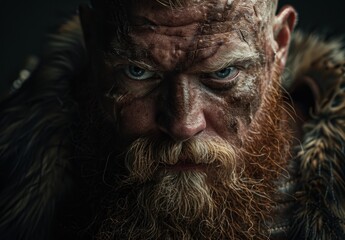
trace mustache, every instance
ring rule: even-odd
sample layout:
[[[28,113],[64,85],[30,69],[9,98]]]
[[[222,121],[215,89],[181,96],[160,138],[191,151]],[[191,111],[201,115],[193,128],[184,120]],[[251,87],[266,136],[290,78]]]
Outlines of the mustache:
[[[237,154],[234,148],[227,142],[220,138],[204,139],[190,139],[184,142],[174,142],[168,139],[160,137],[149,136],[137,139],[128,148],[125,157],[125,165],[129,172],[129,179],[141,183],[151,180],[157,170],[161,167],[183,163],[202,165],[209,167],[226,169],[228,173],[235,170],[236,165]]]
[[[224,140],[217,138],[206,140],[197,138],[177,143],[167,139],[152,136],[137,139],[128,147],[126,155],[123,156],[130,174],[117,185],[119,190],[129,190],[124,199],[115,203],[114,210],[100,232],[101,236],[110,225],[114,230],[112,237],[119,233],[125,239],[129,231],[134,239],[147,239],[153,236],[167,236],[171,233],[170,239],[193,239],[188,229],[203,229],[196,239],[253,239],[256,235],[261,234],[262,222],[266,215],[274,204],[270,196],[271,188],[263,179],[251,178],[252,169],[245,166],[250,160],[245,158],[245,154]],[[189,171],[173,172],[164,169],[164,165],[172,165],[185,161],[196,164],[203,164],[209,166],[205,171]],[[169,231],[156,219],[169,219]],[[266,170],[255,165],[255,171]],[[114,222],[119,223],[121,227],[112,226]],[[268,239],[260,236],[256,239]],[[214,237],[206,237],[214,234]]]

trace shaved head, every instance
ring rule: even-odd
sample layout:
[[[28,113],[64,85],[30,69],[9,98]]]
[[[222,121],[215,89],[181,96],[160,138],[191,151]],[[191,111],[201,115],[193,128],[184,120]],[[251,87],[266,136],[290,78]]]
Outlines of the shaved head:
[[[204,21],[208,21],[211,14],[223,14],[220,12],[231,11],[238,11],[238,7],[245,7],[248,9],[253,8],[254,12],[246,15],[249,16],[254,15],[260,18],[261,26],[264,26],[273,19],[277,8],[277,0],[216,0],[209,1],[203,0],[130,0],[126,1],[122,0],[102,0],[100,1],[91,1],[94,8],[99,11],[97,21],[100,21],[100,25],[106,25],[106,32],[102,34],[109,34],[109,30],[108,27],[113,28],[117,28],[117,34],[127,34],[132,25],[131,20],[129,15],[136,9],[140,8],[140,6],[147,6],[148,3],[158,9],[162,8],[166,8],[180,12],[186,12],[188,8],[194,8],[198,6],[204,6],[210,10],[204,16]]]

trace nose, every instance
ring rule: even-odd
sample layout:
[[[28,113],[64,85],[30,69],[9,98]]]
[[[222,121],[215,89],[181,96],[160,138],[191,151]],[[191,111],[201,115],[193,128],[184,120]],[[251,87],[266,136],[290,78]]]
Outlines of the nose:
[[[164,88],[165,88],[163,99],[161,103],[158,120],[159,129],[176,141],[185,141],[203,132],[206,128],[206,121],[203,109],[203,102],[198,85],[196,80],[189,76],[181,74],[179,74],[167,80]]]

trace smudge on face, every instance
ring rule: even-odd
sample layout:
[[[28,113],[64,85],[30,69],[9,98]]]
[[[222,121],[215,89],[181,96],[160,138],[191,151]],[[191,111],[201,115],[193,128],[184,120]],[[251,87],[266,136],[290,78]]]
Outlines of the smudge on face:
[[[129,150],[109,166],[126,165],[128,174],[123,181],[111,183],[125,189],[126,195],[120,202],[115,196],[99,235],[100,239],[122,238],[130,236],[134,239],[267,239],[264,222],[273,204],[273,180],[280,176],[287,156],[290,138],[286,128],[279,90],[280,70],[276,65],[272,45],[271,11],[267,11],[267,0],[248,0],[220,1],[208,0],[201,4],[195,3],[188,4],[182,8],[167,8],[154,1],[138,1],[128,12],[128,33],[125,41],[112,40],[104,53],[104,72],[99,80],[104,90],[103,105],[108,123],[116,125],[116,139],[122,151]]]

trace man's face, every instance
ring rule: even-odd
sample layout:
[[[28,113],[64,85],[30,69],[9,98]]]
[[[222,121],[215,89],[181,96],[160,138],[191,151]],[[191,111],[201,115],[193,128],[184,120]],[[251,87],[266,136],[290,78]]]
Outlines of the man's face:
[[[252,239],[258,231],[257,239],[266,238],[267,230],[262,230],[264,218],[272,203],[269,195],[273,193],[272,181],[279,176],[281,165],[286,157],[289,138],[287,133],[282,131],[285,126],[279,90],[279,78],[283,62],[274,54],[280,49],[273,36],[272,12],[267,9],[266,1],[255,0],[215,1],[193,1],[182,8],[168,8],[155,1],[136,1],[128,11],[128,35],[120,40],[115,33],[102,56],[101,72],[98,76],[102,97],[101,101],[106,113],[105,119],[114,126],[116,138],[125,157],[116,160],[118,165],[127,165],[128,177],[121,184],[131,189],[122,206],[115,205],[108,217],[116,230],[120,224],[124,232],[112,233],[118,237],[130,233],[133,238],[142,238],[146,235],[173,239],[210,238]],[[152,232],[144,232],[151,227]]]
[[[129,12],[129,41],[119,43],[115,38],[110,46],[112,53],[106,52],[106,76],[104,88],[108,99],[105,100],[109,114],[116,119],[121,137],[128,144],[139,137],[151,135],[163,135],[177,142],[193,138],[208,139],[219,137],[239,147],[250,128],[251,123],[261,104],[261,100],[272,77],[273,67],[273,53],[270,28],[264,25],[262,11],[254,1],[236,1],[229,5],[226,1],[207,1],[184,8],[172,10],[159,4],[155,1],[139,1]],[[113,55],[115,49],[119,53]]]

